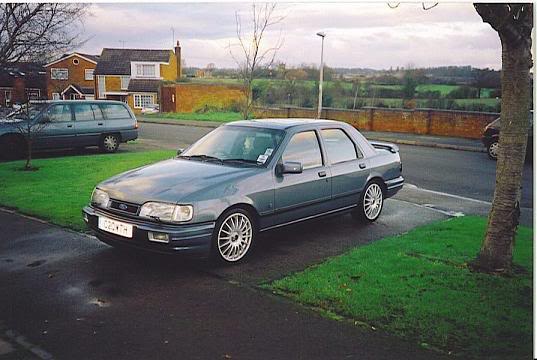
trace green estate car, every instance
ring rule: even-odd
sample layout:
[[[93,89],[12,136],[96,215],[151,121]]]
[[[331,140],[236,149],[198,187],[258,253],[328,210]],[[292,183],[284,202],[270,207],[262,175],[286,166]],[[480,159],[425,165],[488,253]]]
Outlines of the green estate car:
[[[138,135],[137,119],[126,104],[118,101],[98,100],[61,100],[32,103],[0,120],[0,158],[9,159],[21,157],[26,149],[26,142],[29,137],[33,138],[33,148],[37,150],[45,149],[78,148],[97,146],[104,152],[115,152],[118,148],[120,143],[136,139]]]

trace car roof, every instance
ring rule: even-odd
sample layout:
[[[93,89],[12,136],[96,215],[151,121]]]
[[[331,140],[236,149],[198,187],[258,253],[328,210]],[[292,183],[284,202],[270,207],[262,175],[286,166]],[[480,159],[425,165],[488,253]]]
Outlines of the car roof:
[[[266,119],[242,120],[228,123],[225,125],[230,125],[243,126],[264,128],[277,129],[283,130],[304,125],[308,125],[312,124],[319,125],[333,125],[346,124],[338,121],[320,119],[302,118],[268,118]]]
[[[63,104],[84,103],[91,103],[110,104],[122,104],[127,105],[123,102],[114,100],[90,100],[82,99],[80,100],[43,100],[31,101],[32,104]]]

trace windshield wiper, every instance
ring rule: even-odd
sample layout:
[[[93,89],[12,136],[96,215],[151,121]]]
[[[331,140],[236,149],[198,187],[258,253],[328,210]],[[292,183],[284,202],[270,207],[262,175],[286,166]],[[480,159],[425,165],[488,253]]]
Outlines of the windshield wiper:
[[[194,155],[182,155],[178,156],[181,158],[190,159],[199,159],[203,161],[217,161],[221,163],[223,163],[223,160],[219,158],[212,156],[201,154],[198,154]]]
[[[224,159],[221,161],[226,162],[234,162],[246,164],[250,165],[254,165],[256,166],[260,164],[255,160],[239,158],[231,158],[227,159]]]

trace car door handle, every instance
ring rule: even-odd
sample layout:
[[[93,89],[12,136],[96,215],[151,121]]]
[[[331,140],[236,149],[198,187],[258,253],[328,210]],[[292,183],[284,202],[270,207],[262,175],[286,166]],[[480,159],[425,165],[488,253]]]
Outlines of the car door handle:
[[[104,124],[101,122],[99,122],[98,125],[101,126]]]
[[[72,128],[74,126],[72,125],[67,125],[67,128]]]
[[[319,173],[318,171],[318,176],[321,177],[326,177],[326,172],[324,171],[320,171]]]
[[[366,168],[366,164],[364,163],[360,163],[359,166],[360,169],[365,169]]]

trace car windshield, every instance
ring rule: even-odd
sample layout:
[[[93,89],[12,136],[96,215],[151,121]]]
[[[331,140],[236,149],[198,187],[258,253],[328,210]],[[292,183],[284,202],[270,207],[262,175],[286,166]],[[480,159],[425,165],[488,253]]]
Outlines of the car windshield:
[[[22,118],[20,117],[26,118],[27,114],[30,119],[32,119],[36,116],[42,111],[46,104],[44,103],[38,103],[34,104],[24,105],[21,108],[11,113],[6,117],[9,118]]]
[[[228,125],[220,127],[205,136],[180,155],[181,158],[205,161],[216,161],[228,163],[239,163],[256,165],[262,165],[268,162],[284,137],[284,131],[280,130]]]

